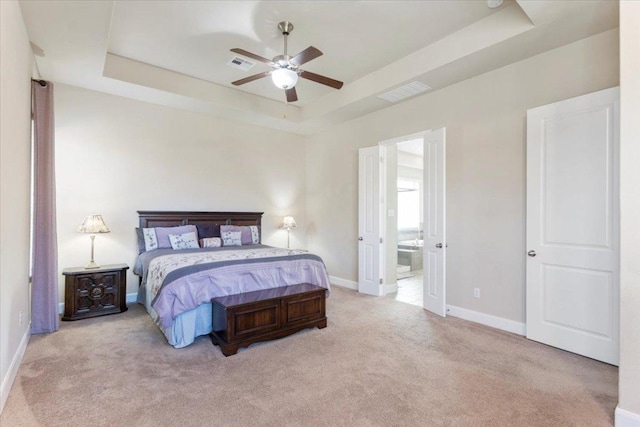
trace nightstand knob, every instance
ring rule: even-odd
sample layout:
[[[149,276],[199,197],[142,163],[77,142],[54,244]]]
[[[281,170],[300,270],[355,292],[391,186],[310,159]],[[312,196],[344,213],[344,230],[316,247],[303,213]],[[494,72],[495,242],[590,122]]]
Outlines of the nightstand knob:
[[[104,293],[104,288],[103,284],[100,284],[92,289],[91,292],[91,297],[94,299],[98,299],[103,297]]]

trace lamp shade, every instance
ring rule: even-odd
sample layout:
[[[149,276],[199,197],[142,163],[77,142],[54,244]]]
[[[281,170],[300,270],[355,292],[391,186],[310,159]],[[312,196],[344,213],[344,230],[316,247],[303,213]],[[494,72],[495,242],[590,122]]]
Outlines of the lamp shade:
[[[284,229],[289,230],[296,228],[297,224],[292,216],[285,216],[280,227],[280,228]]]
[[[296,84],[298,79],[298,75],[295,71],[285,68],[280,68],[275,70],[271,73],[272,81],[278,88],[283,89],[288,89],[293,88]]]
[[[84,233],[109,233],[110,231],[106,225],[101,215],[97,215],[89,215],[85,217],[81,225],[78,227],[77,232]]]

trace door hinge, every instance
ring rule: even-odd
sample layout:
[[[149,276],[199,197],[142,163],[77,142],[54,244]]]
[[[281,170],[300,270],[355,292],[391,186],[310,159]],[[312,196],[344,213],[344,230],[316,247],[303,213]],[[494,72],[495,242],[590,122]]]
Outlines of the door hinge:
[[[384,238],[380,237],[380,243],[383,243],[383,239]]]
[[[379,284],[383,284],[383,280],[381,277],[379,280]]]

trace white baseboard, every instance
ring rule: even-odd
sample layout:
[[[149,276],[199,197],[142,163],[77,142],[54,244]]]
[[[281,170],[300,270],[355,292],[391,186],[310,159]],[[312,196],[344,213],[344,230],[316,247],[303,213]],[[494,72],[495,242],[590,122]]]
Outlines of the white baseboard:
[[[344,287],[349,289],[356,290],[358,289],[358,283],[353,281],[341,278],[334,276],[329,276],[330,282],[333,285]]]
[[[453,316],[509,332],[524,336],[526,336],[526,324],[495,316],[463,308],[450,305],[447,305],[447,315]]]
[[[126,295],[126,302],[127,304],[132,303],[136,303],[138,294],[136,293],[130,293]],[[59,303],[58,308],[58,313],[63,315],[64,311],[64,303]]]
[[[621,407],[616,407],[615,414],[615,427],[640,427],[640,415],[620,408]]]
[[[30,332],[30,324],[29,324],[13,358],[6,375],[3,379],[0,388],[0,413],[2,413],[10,391],[17,375],[18,370],[22,361],[25,351],[31,335]]]

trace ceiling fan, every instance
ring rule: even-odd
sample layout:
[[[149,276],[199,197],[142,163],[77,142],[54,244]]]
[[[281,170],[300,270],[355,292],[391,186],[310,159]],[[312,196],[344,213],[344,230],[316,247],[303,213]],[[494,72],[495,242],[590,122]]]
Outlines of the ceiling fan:
[[[271,75],[273,83],[280,89],[284,89],[287,102],[294,102],[298,100],[295,85],[300,77],[338,89],[343,86],[343,82],[324,76],[299,69],[300,66],[324,54],[315,47],[311,46],[296,55],[292,57],[287,54],[287,38],[294,28],[292,23],[286,21],[278,23],[278,28],[282,33],[284,37],[284,54],[276,56],[271,60],[252,53],[239,48],[234,48],[230,51],[264,63],[270,66],[272,70],[257,74],[232,82],[233,85],[238,86]]]

